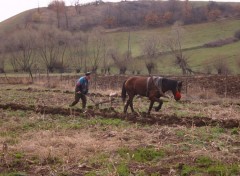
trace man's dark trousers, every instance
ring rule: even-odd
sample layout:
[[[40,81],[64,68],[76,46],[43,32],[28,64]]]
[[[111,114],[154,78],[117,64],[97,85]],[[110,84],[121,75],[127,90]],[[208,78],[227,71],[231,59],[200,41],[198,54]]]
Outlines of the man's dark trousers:
[[[81,98],[82,102],[82,108],[85,109],[86,105],[86,100],[87,102],[86,98],[86,94],[85,96],[84,94],[75,92],[75,101],[69,106],[73,106],[76,105],[79,101]]]

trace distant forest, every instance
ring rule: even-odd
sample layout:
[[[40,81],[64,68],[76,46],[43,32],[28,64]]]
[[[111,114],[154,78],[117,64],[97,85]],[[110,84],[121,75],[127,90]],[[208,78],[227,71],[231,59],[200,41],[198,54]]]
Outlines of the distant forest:
[[[158,27],[174,24],[176,21],[180,22],[184,25],[189,24],[200,23],[209,21],[213,21],[225,18],[236,18],[240,17],[240,3],[223,3],[211,1],[209,2],[189,2],[188,0],[182,1],[177,0],[159,1],[136,1],[130,2],[124,1],[117,3],[105,3],[101,1],[97,1],[93,3],[83,5],[79,3],[79,0],[75,0],[74,8],[76,12],[74,16],[72,11],[66,8],[65,7],[65,1],[56,1],[56,0],[49,4],[48,9],[55,11],[57,14],[57,19],[58,27],[62,27],[67,28],[70,30],[88,30],[96,26],[102,26],[106,28],[129,27],[137,26]],[[86,7],[91,5],[94,5],[98,8],[94,9],[89,9]],[[92,14],[86,15],[90,12],[86,12],[90,10]],[[85,20],[81,20],[83,15]],[[71,20],[68,18],[71,17]]]

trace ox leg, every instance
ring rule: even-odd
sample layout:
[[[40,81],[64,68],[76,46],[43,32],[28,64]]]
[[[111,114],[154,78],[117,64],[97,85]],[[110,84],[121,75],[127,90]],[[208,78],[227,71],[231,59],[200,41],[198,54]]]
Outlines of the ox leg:
[[[150,113],[154,103],[154,100],[151,100],[150,103],[148,113],[149,115]]]
[[[162,100],[158,99],[159,104],[155,109],[156,113],[157,112],[161,109],[163,102]]]
[[[129,97],[124,107],[124,113],[127,113],[128,106],[130,105],[131,107],[131,103],[132,99],[131,101],[132,97],[129,95]]]
[[[125,104],[124,109],[124,113],[126,113],[130,102],[129,103],[129,98]]]
[[[133,101],[134,95],[132,98],[131,96],[130,102],[130,106],[133,113],[135,112],[133,108]]]
[[[154,97],[150,97],[152,98],[149,98],[151,102],[150,103],[148,114],[150,114],[150,112],[153,106],[154,102],[158,102],[159,104],[155,109],[155,111],[159,111],[161,109],[163,102],[163,101],[158,98]]]
[[[130,105],[132,112],[134,112],[133,105],[133,100],[134,96],[130,95],[129,96],[129,97],[124,107],[124,113],[126,113],[129,105]]]

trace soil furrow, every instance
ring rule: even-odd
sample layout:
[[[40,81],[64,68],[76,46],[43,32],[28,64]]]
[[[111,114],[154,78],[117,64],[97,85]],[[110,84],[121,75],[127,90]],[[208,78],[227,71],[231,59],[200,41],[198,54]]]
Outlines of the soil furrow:
[[[148,115],[144,113],[125,114],[117,112],[112,108],[108,109],[88,109],[85,114],[81,109],[75,109],[58,107],[54,107],[37,105],[38,106],[31,105],[29,106],[21,104],[10,103],[8,104],[0,104],[1,109],[21,110],[28,111],[33,111],[37,113],[46,114],[56,114],[68,116],[72,115],[77,116],[81,116],[87,118],[93,117],[97,116],[105,118],[118,118],[136,123],[147,124],[152,125],[156,124],[158,125],[179,126],[177,125],[190,127],[193,126],[199,127],[204,126],[219,126],[225,128],[236,128],[240,127],[240,120],[236,119],[214,119],[207,117],[194,116],[192,117],[179,117],[175,115],[166,115],[158,114]]]

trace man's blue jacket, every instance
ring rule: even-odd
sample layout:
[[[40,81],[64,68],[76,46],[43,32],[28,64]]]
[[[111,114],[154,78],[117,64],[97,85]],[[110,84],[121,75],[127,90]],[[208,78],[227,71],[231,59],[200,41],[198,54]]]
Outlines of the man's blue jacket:
[[[80,91],[81,93],[86,94],[88,93],[88,78],[87,80],[86,76],[85,76],[81,77],[81,78],[77,80],[76,87],[75,91],[78,92]]]

